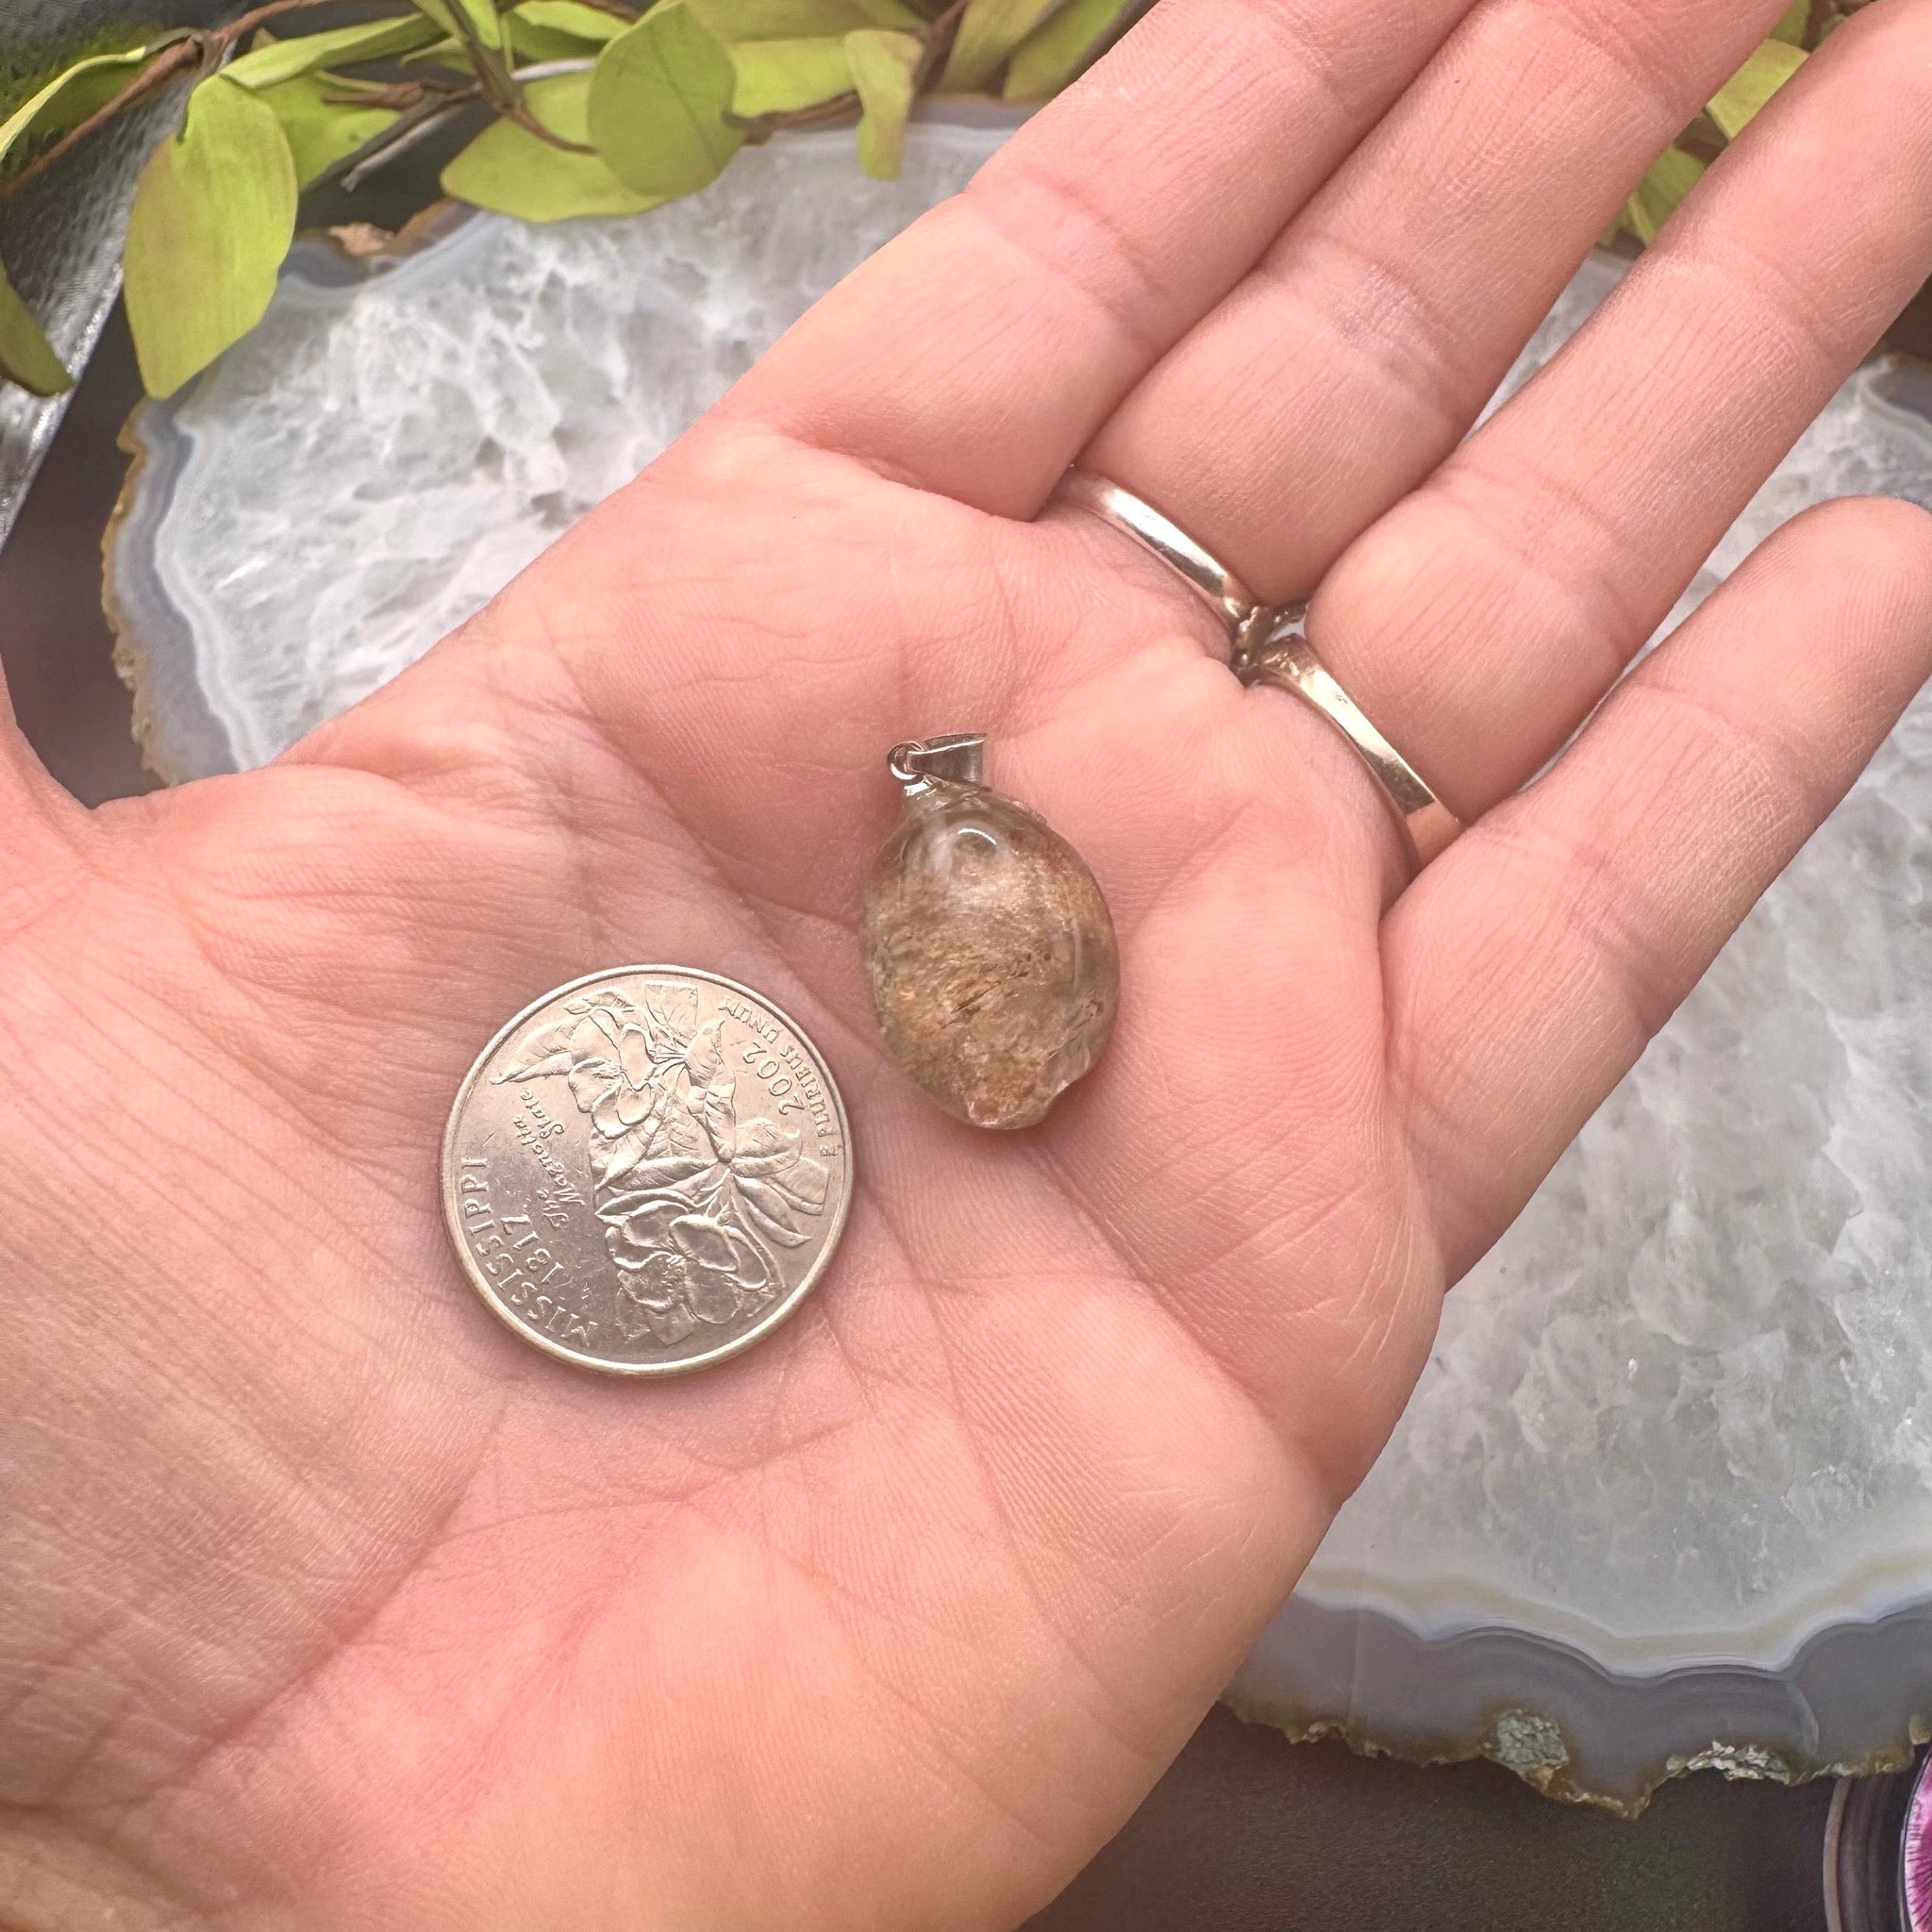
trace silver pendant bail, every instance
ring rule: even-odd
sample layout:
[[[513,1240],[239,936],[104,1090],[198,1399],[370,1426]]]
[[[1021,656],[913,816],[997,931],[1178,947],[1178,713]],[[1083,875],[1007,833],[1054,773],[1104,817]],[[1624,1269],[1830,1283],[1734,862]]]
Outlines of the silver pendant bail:
[[[937,781],[983,787],[986,738],[984,733],[956,733],[894,745],[886,761],[891,775],[903,786],[908,798],[918,798],[929,791]]]

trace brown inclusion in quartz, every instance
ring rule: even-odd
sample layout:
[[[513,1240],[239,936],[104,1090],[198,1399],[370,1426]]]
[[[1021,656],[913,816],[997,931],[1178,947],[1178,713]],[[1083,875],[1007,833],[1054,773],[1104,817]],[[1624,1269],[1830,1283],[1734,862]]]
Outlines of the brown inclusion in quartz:
[[[1108,909],[1094,877],[1077,854],[1032,811],[977,783],[923,774],[908,783],[905,815],[874,861],[864,894],[864,960],[874,1010],[891,1057],[941,1108],[965,1122],[985,1127],[1020,1128],[1038,1123],[1063,1091],[1090,1069],[1108,1041],[1118,1003],[1118,951]],[[963,768],[976,774],[976,748]]]

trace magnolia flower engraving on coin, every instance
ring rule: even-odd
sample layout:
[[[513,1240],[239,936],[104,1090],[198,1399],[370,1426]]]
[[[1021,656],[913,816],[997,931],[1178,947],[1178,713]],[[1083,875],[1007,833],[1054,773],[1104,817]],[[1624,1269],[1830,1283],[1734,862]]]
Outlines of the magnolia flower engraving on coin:
[[[728,979],[691,969],[638,965],[598,974],[557,989],[519,1014],[487,1046],[458,1091],[443,1144],[445,1214],[461,1266],[490,1308],[527,1341],[564,1360],[617,1374],[672,1374],[735,1356],[769,1333],[796,1308],[827,1266],[841,1233],[853,1185],[843,1102],[829,1069],[804,1031],[761,995]]]

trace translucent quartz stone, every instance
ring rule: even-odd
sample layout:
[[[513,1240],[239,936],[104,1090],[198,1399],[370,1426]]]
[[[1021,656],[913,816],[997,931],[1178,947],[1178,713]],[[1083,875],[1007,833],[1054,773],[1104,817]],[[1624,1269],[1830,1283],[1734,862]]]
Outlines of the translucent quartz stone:
[[[1091,1068],[1108,1040],[1118,1002],[1118,952],[1108,906],[1091,872],[1076,853],[1032,811],[979,785],[933,778],[908,798],[904,816],[874,859],[866,887],[863,946],[871,1000],[888,1048],[896,1062],[944,1111],[977,1126],[1019,1129],[1041,1120],[1060,1092]]]

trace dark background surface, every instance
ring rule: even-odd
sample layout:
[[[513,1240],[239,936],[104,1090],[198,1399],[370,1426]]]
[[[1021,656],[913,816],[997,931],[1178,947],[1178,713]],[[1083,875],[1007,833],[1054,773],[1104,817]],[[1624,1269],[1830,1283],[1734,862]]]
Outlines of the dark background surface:
[[[1667,1785],[1635,1824],[1543,1798],[1505,1770],[1484,1763],[1431,1768],[1357,1757],[1340,1743],[1297,1744],[1218,1709],[1124,1829],[1032,1927],[1036,1932],[1824,1932],[1822,1871],[1829,1784],[1787,1789],[1725,1782],[1703,1774]]]
[[[1035,1924],[1035,1932],[1825,1932],[1821,1871],[1830,1786],[1731,1785],[1707,1774],[1667,1786],[1637,1824],[1555,1803],[1488,1763],[1428,1769],[1357,1757],[1340,1744],[1299,1745],[1217,1709],[1126,1828]],[[150,786],[129,734],[129,697],[111,668],[111,641],[100,610],[99,542],[125,470],[115,438],[139,394],[129,342],[117,316],[84,380],[0,563],[0,656],[23,727],[58,779],[89,803]]]

